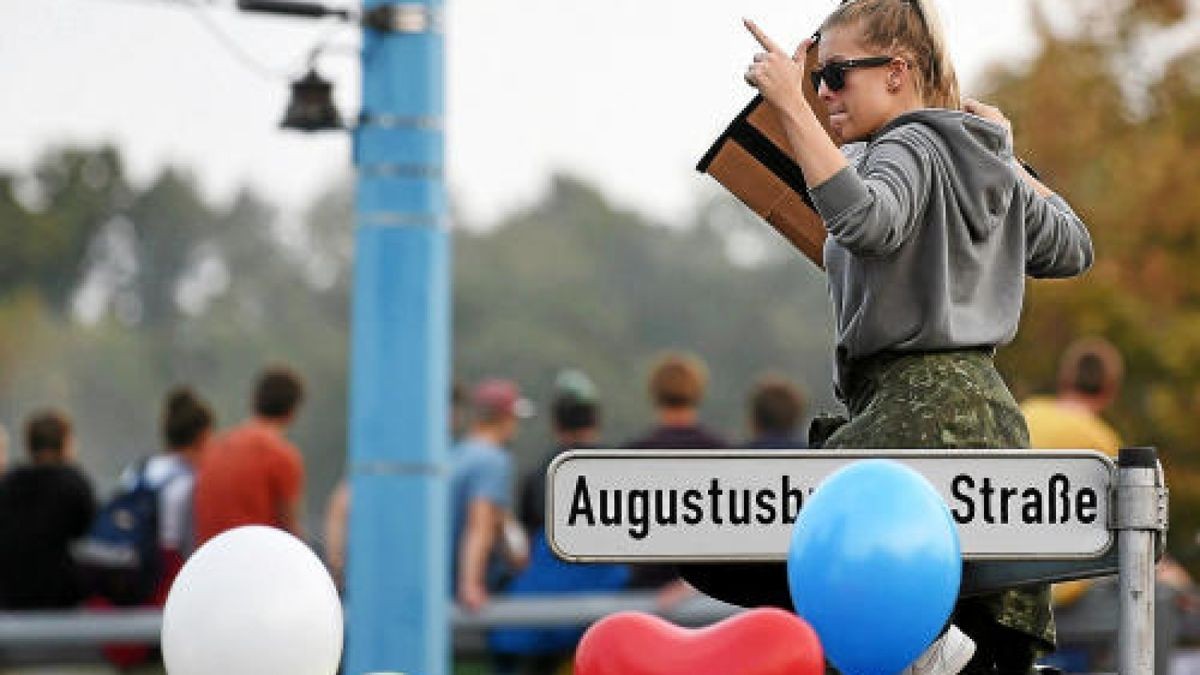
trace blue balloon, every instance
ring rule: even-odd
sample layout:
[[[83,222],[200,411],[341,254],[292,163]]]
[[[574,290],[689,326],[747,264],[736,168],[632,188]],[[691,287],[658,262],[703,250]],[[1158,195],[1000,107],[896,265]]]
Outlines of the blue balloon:
[[[930,645],[945,625],[957,599],[961,579],[962,561],[957,529],[947,506],[932,485],[919,473],[893,460],[871,459],[853,463],[828,476],[805,503],[794,526],[787,564],[789,587],[796,612],[815,628],[828,658],[845,675],[893,675],[904,669]]]

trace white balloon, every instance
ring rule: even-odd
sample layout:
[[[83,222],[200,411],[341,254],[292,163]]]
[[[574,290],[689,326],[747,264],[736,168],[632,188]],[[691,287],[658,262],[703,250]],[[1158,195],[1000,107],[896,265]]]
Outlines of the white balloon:
[[[169,675],[331,675],[337,672],[343,644],[343,615],[336,588],[323,564],[306,545],[285,531],[263,526],[246,526],[227,531],[207,542],[188,559],[170,590],[163,613],[162,652]]]

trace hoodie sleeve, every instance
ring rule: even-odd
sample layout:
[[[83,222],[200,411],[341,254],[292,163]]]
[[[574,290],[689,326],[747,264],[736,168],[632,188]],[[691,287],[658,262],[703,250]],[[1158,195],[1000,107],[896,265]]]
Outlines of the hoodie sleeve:
[[[878,143],[864,159],[858,171],[848,166],[820,185],[810,188],[810,195],[831,236],[841,245],[857,256],[879,256],[889,254],[899,248],[918,224],[929,192],[931,164],[916,134],[894,133]]]
[[[1063,278],[1081,274],[1091,266],[1093,259],[1092,243],[1087,228],[1066,202],[1057,195],[1042,197],[1023,181],[1018,181],[1019,196],[1025,203],[1026,274],[1036,278]]]

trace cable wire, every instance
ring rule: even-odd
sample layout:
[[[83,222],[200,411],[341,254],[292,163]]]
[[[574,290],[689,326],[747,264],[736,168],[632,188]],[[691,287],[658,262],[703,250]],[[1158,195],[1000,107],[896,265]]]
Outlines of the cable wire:
[[[264,79],[275,81],[281,80],[290,81],[292,77],[290,69],[287,71],[269,66],[260,61],[243,48],[236,40],[220,27],[214,19],[205,12],[205,8],[200,5],[201,0],[170,0],[177,3],[185,5],[203,28],[232,56],[245,67]]]
[[[311,66],[319,54],[326,50],[331,40],[339,32],[353,26],[340,19],[315,39],[316,47],[305,48],[302,55],[291,60],[294,66],[275,67],[265,63],[256,57],[247,50],[209,15],[208,11],[219,5],[229,4],[216,0],[117,0],[119,1],[166,5],[187,9],[209,35],[242,66],[262,78],[272,81],[292,81],[299,71]],[[340,51],[345,48],[339,45],[336,50]]]

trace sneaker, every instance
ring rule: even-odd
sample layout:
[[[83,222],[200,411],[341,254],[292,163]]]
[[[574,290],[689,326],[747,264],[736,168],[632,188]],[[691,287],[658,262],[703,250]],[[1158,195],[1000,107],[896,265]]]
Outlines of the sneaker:
[[[975,651],[975,642],[955,626],[951,625],[948,630],[930,645],[928,649],[904,670],[901,675],[956,675],[967,665]]]

